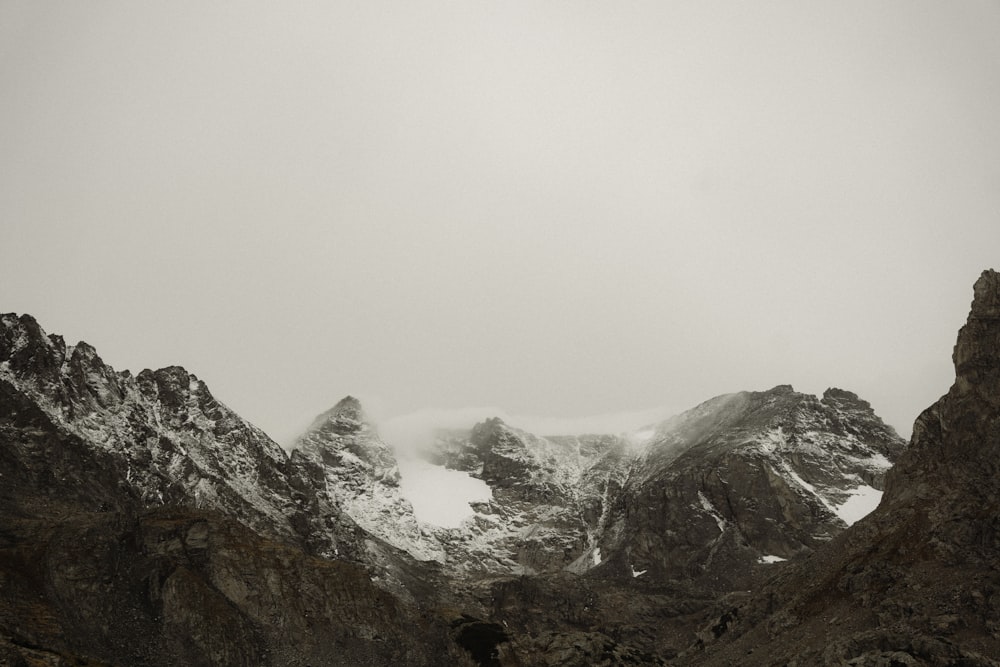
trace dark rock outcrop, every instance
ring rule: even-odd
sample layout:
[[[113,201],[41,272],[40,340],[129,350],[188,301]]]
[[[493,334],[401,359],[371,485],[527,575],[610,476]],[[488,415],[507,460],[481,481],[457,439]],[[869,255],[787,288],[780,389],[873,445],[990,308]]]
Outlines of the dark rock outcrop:
[[[996,666],[1000,655],[1000,442],[1000,274],[986,270],[975,284],[973,302],[967,323],[961,328],[953,356],[957,378],[947,394],[917,418],[910,447],[887,476],[885,495],[879,508],[811,557],[786,569],[763,589],[742,602],[733,600],[720,611],[732,619],[716,637],[706,632],[685,660],[696,665],[901,665]]]
[[[135,516],[109,513],[69,514],[54,520],[38,519],[7,523],[4,548],[0,552],[0,581],[4,594],[0,606],[0,664],[29,664],[35,653],[49,656],[51,664],[176,665],[324,665],[439,664],[448,656],[462,665],[462,653],[448,638],[448,627],[439,619],[416,612],[372,584],[366,571],[353,564],[314,557],[293,546],[265,538],[218,513],[181,508],[162,508]]]
[[[597,542],[604,560],[600,567],[610,576],[654,578],[660,580],[699,580],[705,586],[720,592],[747,588],[762,565],[802,556],[827,541],[877,503],[885,472],[903,448],[903,441],[873,413],[869,405],[848,392],[831,388],[822,399],[781,386],[766,392],[745,392],[717,397],[658,426],[644,454],[633,464],[627,481],[611,508],[611,517]]]

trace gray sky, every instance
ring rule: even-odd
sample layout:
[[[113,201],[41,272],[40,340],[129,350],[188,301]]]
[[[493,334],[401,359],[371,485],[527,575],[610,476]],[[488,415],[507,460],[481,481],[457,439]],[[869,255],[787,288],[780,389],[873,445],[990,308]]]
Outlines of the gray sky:
[[[1000,11],[997,2],[459,2],[3,2],[0,9],[0,310],[33,313],[47,330],[90,342],[118,370],[181,364],[207,382],[220,399],[284,442],[345,394],[360,395],[383,418],[425,408],[500,406],[510,413],[565,417],[691,406],[716,394],[788,383],[814,393],[832,385],[857,391],[905,435],[916,415],[951,385],[951,348],[966,314],[976,276],[1000,258]]]

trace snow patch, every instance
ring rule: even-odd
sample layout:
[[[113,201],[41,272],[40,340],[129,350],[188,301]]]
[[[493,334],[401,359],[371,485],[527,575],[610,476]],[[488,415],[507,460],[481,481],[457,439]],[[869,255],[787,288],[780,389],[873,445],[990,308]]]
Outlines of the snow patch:
[[[449,469],[416,458],[402,457],[397,460],[401,477],[399,487],[402,494],[412,505],[414,514],[419,521],[446,528],[458,528],[465,519],[475,514],[469,503],[492,500],[492,491],[484,481],[471,477],[468,473]]]
[[[770,564],[787,561],[787,559],[774,555],[764,555],[758,558],[758,563],[766,564]]]
[[[708,498],[700,491],[698,493],[699,500],[702,508],[714,518],[719,528],[720,532],[725,532],[726,520],[722,517]]]
[[[592,557],[594,567],[595,566],[600,565],[602,561],[601,552],[600,548],[598,547],[593,550]]]
[[[648,569],[640,570],[638,571],[633,568],[635,567],[630,566],[631,573],[633,578],[636,578],[648,572]]]
[[[862,485],[849,491],[850,496],[846,501],[835,507],[834,511],[840,519],[844,521],[849,527],[873,511],[880,504],[883,492],[868,485]]]

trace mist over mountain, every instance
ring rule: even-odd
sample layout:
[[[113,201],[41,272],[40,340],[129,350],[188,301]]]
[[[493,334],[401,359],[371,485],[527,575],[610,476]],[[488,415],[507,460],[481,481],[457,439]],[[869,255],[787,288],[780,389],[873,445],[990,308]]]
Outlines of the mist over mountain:
[[[1000,274],[987,270],[975,284],[973,306],[953,352],[957,379],[947,394],[919,417],[908,446],[857,393],[832,387],[818,397],[787,386],[720,395],[680,413],[623,433],[536,434],[494,416],[469,424],[446,419],[398,452],[388,445],[362,402],[349,395],[316,417],[289,453],[222,404],[196,376],[177,366],[134,374],[114,370],[85,342],[70,346],[26,315],[0,315],[0,660],[13,665],[522,665],[639,664],[996,665],[997,532],[993,443],[998,441]],[[467,481],[477,489],[454,520],[431,522],[404,481],[407,470]]]

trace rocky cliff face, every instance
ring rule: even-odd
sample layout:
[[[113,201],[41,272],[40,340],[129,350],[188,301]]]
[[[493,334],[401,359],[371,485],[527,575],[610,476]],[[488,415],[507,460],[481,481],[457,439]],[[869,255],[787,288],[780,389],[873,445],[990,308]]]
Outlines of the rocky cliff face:
[[[885,497],[877,510],[810,557],[781,573],[760,593],[728,607],[703,631],[698,645],[688,655],[689,662],[710,665],[942,665],[983,666],[1000,664],[1000,479],[997,460],[1000,453],[1000,274],[987,270],[976,283],[970,316],[959,334],[953,356],[957,378],[948,393],[917,418],[910,447],[887,477]]]

